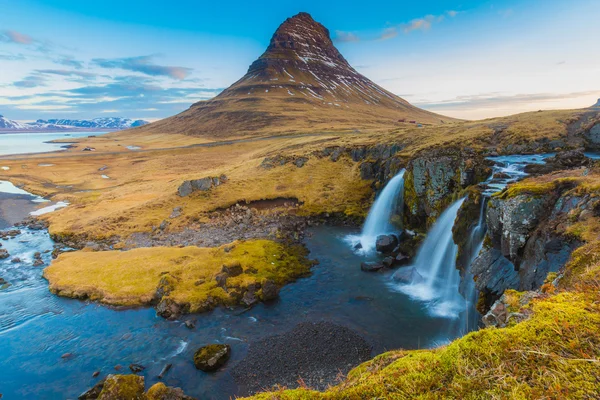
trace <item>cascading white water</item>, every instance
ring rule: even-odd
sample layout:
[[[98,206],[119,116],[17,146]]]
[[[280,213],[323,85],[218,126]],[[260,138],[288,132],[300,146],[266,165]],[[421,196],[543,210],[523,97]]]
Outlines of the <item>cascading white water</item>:
[[[376,242],[377,236],[396,231],[390,220],[395,213],[398,204],[403,204],[404,180],[405,169],[403,169],[389,181],[378,196],[370,210],[364,225],[360,236],[352,235],[348,237],[349,242],[354,245],[360,244],[362,252],[368,253],[374,250]]]
[[[407,268],[412,268],[412,282],[399,283],[397,288],[415,298],[429,302],[428,306],[431,313],[437,316],[457,318],[460,312],[464,311],[466,305],[465,299],[459,294],[460,274],[456,267],[457,246],[454,242],[452,231],[458,212],[465,198],[454,203],[442,213],[427,235],[417,254],[414,264],[410,267],[401,268],[394,276],[397,280],[407,275]]]

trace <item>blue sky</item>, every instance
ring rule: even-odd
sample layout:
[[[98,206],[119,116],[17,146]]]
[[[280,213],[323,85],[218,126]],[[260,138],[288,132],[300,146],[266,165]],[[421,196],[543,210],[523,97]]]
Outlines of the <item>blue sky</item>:
[[[600,1],[592,0],[419,1],[368,2],[364,1],[274,1],[252,2],[232,0],[225,2],[179,1],[170,3],[145,1],[0,0],[0,114],[19,121],[54,117],[87,118],[102,116],[120,116],[154,120],[180,112],[196,101],[209,98],[241,77],[251,62],[263,52],[277,26],[288,17],[305,10],[330,29],[338,48],[359,71],[387,89],[424,108],[457,117],[475,119],[540,109],[582,107],[593,104],[600,95],[600,55],[598,51]]]

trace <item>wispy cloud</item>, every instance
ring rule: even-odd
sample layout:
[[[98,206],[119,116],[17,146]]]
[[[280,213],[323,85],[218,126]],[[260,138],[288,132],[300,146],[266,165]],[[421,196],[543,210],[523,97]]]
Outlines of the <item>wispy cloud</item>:
[[[42,86],[46,86],[47,79],[43,76],[38,74],[33,74],[35,75],[30,75],[21,80],[14,82],[13,86],[21,88],[33,88]]]
[[[405,23],[388,26],[375,36],[360,36],[354,32],[340,31],[335,31],[334,41],[340,43],[344,43],[364,41],[371,41],[375,40],[382,41],[391,39],[396,37],[401,33],[408,34],[415,31],[427,31],[431,29],[434,24],[441,23],[447,18],[454,18],[461,12],[453,10],[451,10],[439,15],[427,15],[421,18],[417,18]]]
[[[538,93],[518,94],[486,93],[471,95],[458,96],[452,99],[436,102],[416,102],[413,104],[429,109],[439,109],[466,110],[478,108],[491,108],[508,105],[514,106],[517,105],[560,100],[567,100],[580,98],[586,96],[600,96],[600,90],[585,91],[566,93]]]
[[[76,77],[88,79],[95,79],[100,75],[95,73],[89,72],[79,71],[59,69],[39,69],[34,71],[37,73],[42,74],[55,75],[69,77]]]
[[[83,62],[75,59],[74,57],[70,56],[61,56],[54,58],[52,61],[57,64],[74,68],[79,69],[83,68]]]
[[[341,43],[352,42],[356,42],[360,41],[360,39],[355,33],[337,30],[335,32],[335,36],[334,41],[337,42]]]
[[[176,66],[165,66],[154,64],[152,61],[153,56],[137,56],[139,57],[134,57],[111,59],[93,59],[91,63],[102,68],[113,69],[120,69],[137,72],[151,76],[164,76],[179,80],[183,80],[192,72],[191,68]]]
[[[5,30],[0,32],[0,41],[9,43],[25,45],[29,45],[34,43],[34,39],[30,36],[13,30]]]

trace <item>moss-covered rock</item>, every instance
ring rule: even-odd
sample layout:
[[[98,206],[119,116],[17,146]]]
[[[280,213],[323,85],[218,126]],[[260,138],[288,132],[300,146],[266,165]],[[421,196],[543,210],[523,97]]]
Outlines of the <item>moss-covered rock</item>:
[[[144,377],[136,375],[108,375],[104,383],[102,391],[97,400],[145,400],[146,398],[145,394]]]
[[[210,372],[215,371],[222,367],[226,363],[230,356],[231,350],[230,346],[226,344],[212,344],[203,347],[197,350],[194,355],[194,364],[196,368],[205,372]]]
[[[151,387],[148,391],[146,395],[148,400],[195,400],[191,397],[186,395],[181,388],[172,388],[165,385],[161,382],[159,382]]]

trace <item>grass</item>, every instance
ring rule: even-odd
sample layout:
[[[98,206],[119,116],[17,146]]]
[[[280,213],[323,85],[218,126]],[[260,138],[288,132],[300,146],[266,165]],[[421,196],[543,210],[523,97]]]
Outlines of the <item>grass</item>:
[[[158,285],[167,282],[173,287],[167,297],[179,304],[190,304],[190,312],[206,311],[208,298],[213,297],[209,307],[220,304],[236,304],[239,300],[217,285],[215,278],[225,264],[240,263],[244,270],[243,275],[227,278],[227,288],[243,289],[254,283],[263,283],[267,280],[273,280],[279,287],[309,273],[310,264],[305,257],[305,250],[298,246],[289,247],[269,240],[252,240],[216,248],[205,248],[191,247],[175,248],[165,247],[139,248],[123,252],[119,251],[97,252],[93,254],[83,251],[61,254],[44,272],[44,276],[49,282],[51,291],[62,296],[77,298],[86,298],[106,304],[120,306],[138,306],[152,304]]]
[[[123,151],[124,146],[134,144],[149,149],[192,144],[205,140],[189,136],[165,134],[140,135],[133,131],[111,133],[105,137],[83,139],[78,149],[89,145],[98,149],[96,153],[83,153],[76,148],[64,153],[21,157],[17,160],[4,160],[0,163],[10,167],[10,171],[2,171],[3,178],[24,186],[29,191],[58,200],[68,200],[72,206],[42,217],[50,222],[50,231],[56,238],[75,237],[82,241],[106,239],[116,235],[123,239],[135,232],[147,232],[169,217],[173,208],[182,206],[184,215],[171,221],[171,230],[178,230],[193,223],[207,220],[207,213],[239,202],[284,197],[297,198],[304,203],[298,212],[306,214],[340,213],[357,217],[365,216],[373,198],[371,182],[359,178],[359,165],[344,157],[335,163],[326,158],[318,158],[315,154],[328,146],[352,147],[396,143],[404,147],[399,155],[405,161],[430,148],[454,146],[458,148],[471,147],[475,149],[502,148],[500,144],[529,142],[545,137],[549,139],[567,138],[568,134],[565,122],[574,118],[582,111],[549,111],[474,122],[464,122],[419,128],[390,126],[387,130],[358,132],[340,134],[324,133],[311,136],[275,137],[260,141],[240,142],[225,146],[186,148],[140,152]],[[227,174],[229,183],[207,193],[181,198],[176,195],[177,188],[184,180]],[[309,156],[309,162],[302,168],[288,165],[267,170],[259,166],[263,158],[277,156]],[[508,126],[501,134],[495,133],[493,126]],[[39,163],[53,163],[53,167],[38,167]],[[102,179],[102,174],[108,175],[111,179]]]
[[[531,318],[513,326],[501,329],[489,328],[471,333],[447,346],[432,350],[394,351],[383,354],[351,371],[344,382],[322,393],[303,389],[260,394],[251,398],[259,400],[286,399],[531,399],[592,398],[598,394],[600,370],[600,318],[597,293],[561,293],[555,296],[539,300],[533,300],[533,314]]]

